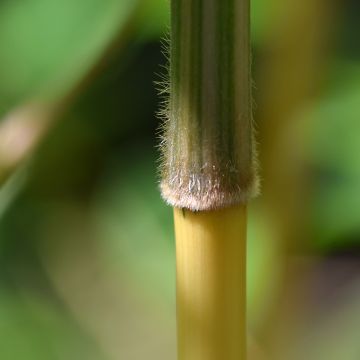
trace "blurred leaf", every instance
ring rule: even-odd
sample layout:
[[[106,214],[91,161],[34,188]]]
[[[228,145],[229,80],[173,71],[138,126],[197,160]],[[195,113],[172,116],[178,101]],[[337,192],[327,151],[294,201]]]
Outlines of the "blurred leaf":
[[[26,182],[27,178],[27,171],[28,171],[27,167],[22,167],[12,175],[4,185],[0,187],[0,223],[3,216],[14,200],[20,192]]]
[[[153,294],[161,293],[169,304],[173,304],[175,285],[175,257],[172,228],[172,215],[171,208],[166,207],[160,197],[155,176],[154,157],[133,155],[134,160],[133,164],[122,164],[110,169],[104,181],[98,201],[95,205],[96,215],[101,238],[110,264],[123,268],[143,287]],[[120,174],[117,169],[121,169]]]
[[[315,173],[315,186],[313,190],[314,205],[312,222],[316,232],[316,238],[319,245],[341,245],[344,240],[349,239],[353,240],[360,231],[360,161],[359,157],[360,151],[360,72],[358,67],[349,69],[343,68],[343,74],[353,74],[344,76],[342,81],[336,79],[334,91],[316,105],[314,110],[305,116],[307,123],[307,130],[311,135],[309,160]]]
[[[152,38],[157,39],[160,37],[165,37],[168,31],[169,26],[170,8],[169,10],[170,4],[168,0],[143,0],[139,11],[139,15],[140,35],[145,38]]]
[[[262,325],[262,321],[266,318],[266,314],[272,306],[278,295],[283,262],[281,258],[283,252],[278,248],[281,246],[273,233],[274,229],[269,216],[265,209],[255,202],[249,206],[248,237],[248,265],[247,270],[248,296],[248,310],[249,322],[251,326],[256,328]]]
[[[126,1],[110,0],[64,0],[60,1],[38,0],[14,0],[0,2],[0,97],[5,106],[10,106],[23,99],[38,94],[50,96],[65,92],[86,73],[125,23],[138,2],[137,0]]]
[[[271,2],[271,6],[269,6],[269,2],[266,0],[251,0],[251,24],[252,40],[253,44],[257,46],[261,46],[269,33],[269,30],[274,27],[274,21],[275,17],[279,14],[280,10],[287,7],[283,5],[285,0],[274,0]]]
[[[0,358],[10,360],[95,360],[104,359],[96,348],[72,322],[50,305],[39,298],[34,298],[27,294],[24,297],[14,296],[2,293],[0,297]]]

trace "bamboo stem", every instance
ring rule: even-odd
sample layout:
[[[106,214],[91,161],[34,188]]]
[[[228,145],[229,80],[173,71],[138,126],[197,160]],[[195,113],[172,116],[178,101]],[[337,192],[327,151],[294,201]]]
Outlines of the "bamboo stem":
[[[252,131],[250,38],[250,0],[171,0],[172,4],[169,100],[165,110],[164,139],[162,144],[161,183],[161,190],[163,197],[170,205],[195,211],[202,210],[212,210],[232,206],[246,202],[256,194],[258,189]]]
[[[177,274],[177,300],[178,360],[246,360],[246,205],[241,205],[234,207],[208,212],[194,212],[178,209],[174,210],[176,240]]]
[[[164,200],[174,207],[177,257],[177,308],[178,330],[178,360],[246,360],[246,204],[257,193],[256,158],[253,139],[251,95],[250,16],[250,0],[171,0],[171,33],[169,97],[165,111],[164,137],[162,144],[161,181],[160,187]]]

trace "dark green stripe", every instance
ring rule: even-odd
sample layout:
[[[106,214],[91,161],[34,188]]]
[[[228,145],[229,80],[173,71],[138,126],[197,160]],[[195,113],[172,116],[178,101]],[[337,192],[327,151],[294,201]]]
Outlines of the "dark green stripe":
[[[234,159],[234,121],[235,123],[234,114],[234,58],[234,0],[223,0],[222,2],[218,2],[219,19],[219,38],[218,42],[219,52],[219,62],[220,82],[219,86],[221,99],[220,104],[220,116],[219,120],[222,137],[222,150],[227,160],[232,162]]]
[[[192,2],[192,15],[194,27],[193,25],[192,30],[192,81],[193,81],[191,89],[192,93],[192,104],[191,108],[193,109],[194,117],[195,117],[194,121],[197,122],[196,130],[199,141],[199,149],[201,149],[198,155],[199,157],[198,161],[200,166],[203,157],[202,150],[202,119],[202,108],[201,104],[202,88],[201,84],[202,82],[202,75],[201,71],[202,65],[202,53],[201,49],[202,37],[202,26],[203,0],[198,0]]]
[[[170,51],[170,91],[171,111],[175,111],[178,105],[179,87],[180,80],[179,73],[180,69],[179,65],[179,61],[181,58],[181,48],[180,44],[181,40],[180,33],[181,35],[181,18],[179,15],[181,7],[182,0],[175,0],[171,2],[171,20]]]

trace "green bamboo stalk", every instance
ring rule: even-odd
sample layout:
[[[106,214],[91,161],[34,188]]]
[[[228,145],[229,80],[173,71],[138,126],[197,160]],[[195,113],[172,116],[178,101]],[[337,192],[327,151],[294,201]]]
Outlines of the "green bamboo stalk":
[[[255,155],[252,132],[251,87],[251,69],[249,15],[250,8],[248,0],[172,0],[171,5],[170,98],[167,107],[163,142],[162,146],[161,189],[164,199],[173,206],[197,211],[218,209],[246,202],[257,193],[258,187],[256,176]]]

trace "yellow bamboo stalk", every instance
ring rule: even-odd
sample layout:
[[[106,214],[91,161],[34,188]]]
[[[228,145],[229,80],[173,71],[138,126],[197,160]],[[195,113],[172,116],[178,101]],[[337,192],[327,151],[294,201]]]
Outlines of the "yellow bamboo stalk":
[[[247,214],[245,204],[215,211],[195,212],[174,208],[176,243],[177,273],[177,310],[178,344],[178,360],[246,360],[246,220]]]

